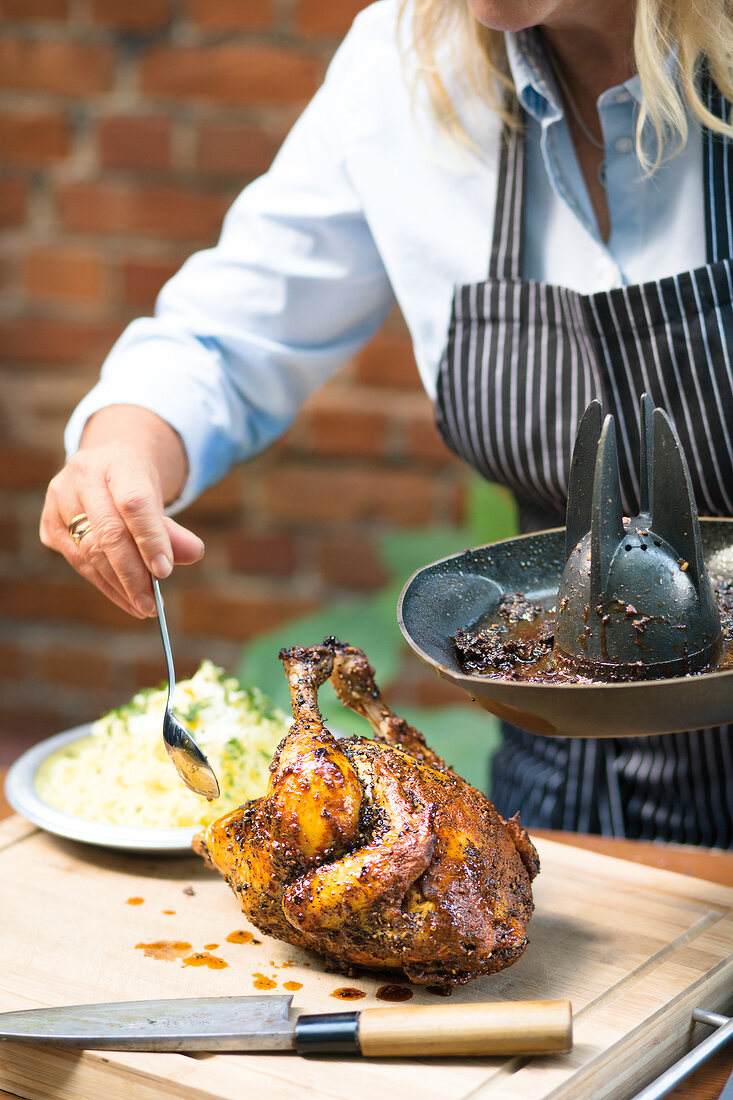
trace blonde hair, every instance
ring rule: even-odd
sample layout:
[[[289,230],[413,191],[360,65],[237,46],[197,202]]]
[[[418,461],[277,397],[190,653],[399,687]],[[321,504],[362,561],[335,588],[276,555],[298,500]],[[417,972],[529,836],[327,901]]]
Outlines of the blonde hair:
[[[634,55],[644,102],[638,117],[636,133],[637,152],[644,167],[653,172],[670,148],[682,148],[688,136],[687,108],[698,121],[711,130],[733,138],[733,124],[710,113],[701,96],[698,78],[704,64],[712,80],[727,100],[733,100],[733,18],[728,0],[636,0]],[[461,139],[468,141],[442,76],[438,56],[446,42],[452,41],[460,73],[472,92],[479,95],[510,124],[515,124],[505,105],[506,91],[513,88],[506,59],[503,33],[482,26],[470,12],[464,0],[400,0],[400,24],[406,23],[408,8],[412,10],[411,28],[406,38],[417,61],[416,78],[424,83],[434,110],[442,125]],[[641,147],[641,133],[647,119],[651,120],[657,136],[655,159],[651,162]],[[667,68],[669,53],[676,48],[679,71],[679,86]]]

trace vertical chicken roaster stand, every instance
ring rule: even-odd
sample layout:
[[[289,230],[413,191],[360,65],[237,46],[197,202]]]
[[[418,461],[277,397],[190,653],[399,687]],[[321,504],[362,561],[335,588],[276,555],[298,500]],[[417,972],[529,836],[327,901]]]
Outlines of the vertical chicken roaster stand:
[[[733,586],[733,520],[699,519],[684,454],[671,421],[645,394],[641,400],[639,515],[624,517],[619,486],[614,417],[602,418],[600,403],[593,401],[582,418],[576,438],[569,485],[566,526],[465,551],[417,570],[404,587],[398,605],[398,621],[408,643],[423,661],[494,715],[540,735],[571,737],[621,737],[674,732],[733,722],[733,668],[716,668],[726,644],[710,575]],[[453,638],[458,630],[473,629],[496,613],[503,599],[522,592],[529,601],[555,607],[554,653],[572,669],[593,682],[526,681],[463,672]]]

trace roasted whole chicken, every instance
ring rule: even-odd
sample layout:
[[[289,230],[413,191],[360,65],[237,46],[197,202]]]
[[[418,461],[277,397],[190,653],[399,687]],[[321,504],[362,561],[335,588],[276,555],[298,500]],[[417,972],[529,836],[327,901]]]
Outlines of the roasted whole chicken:
[[[534,907],[530,883],[539,868],[537,853],[517,817],[505,822],[485,796],[457,775],[427,746],[421,734],[387,708],[374,681],[373,671],[361,650],[330,638],[320,645],[281,650],[291,692],[294,724],[274,755],[267,794],[218,819],[194,839],[194,848],[225,876],[250,921],[262,932],[324,956],[328,968],[352,973],[359,968],[400,971],[412,981],[449,989],[483,974],[499,971],[517,960],[527,947],[526,927]],[[373,728],[374,738],[335,738],[324,725],[317,703],[318,688],[330,678],[341,701],[367,719]]]

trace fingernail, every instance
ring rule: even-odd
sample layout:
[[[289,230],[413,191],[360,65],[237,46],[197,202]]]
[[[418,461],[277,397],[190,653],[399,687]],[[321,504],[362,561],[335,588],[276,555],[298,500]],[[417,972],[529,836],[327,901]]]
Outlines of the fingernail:
[[[143,594],[135,598],[135,605],[140,613],[146,616],[152,616],[157,608],[154,601],[150,596]]]
[[[201,546],[201,551],[200,556],[198,560],[202,560],[205,554],[205,546],[202,541]]]
[[[151,562],[151,572],[159,579],[163,579],[168,577],[171,573],[173,569],[173,563],[166,555],[161,553],[155,556]]]

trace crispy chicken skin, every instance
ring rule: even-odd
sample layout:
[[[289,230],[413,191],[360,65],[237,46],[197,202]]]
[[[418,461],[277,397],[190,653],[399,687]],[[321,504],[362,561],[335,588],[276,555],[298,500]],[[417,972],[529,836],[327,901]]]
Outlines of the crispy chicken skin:
[[[194,839],[194,849],[220,871],[238,896],[244,913],[261,931],[324,956],[330,968],[350,972],[355,968],[399,970],[414,982],[449,988],[512,964],[527,947],[526,929],[533,907],[530,882],[539,869],[536,851],[517,817],[505,822],[485,796],[453,772],[426,744],[421,734],[385,706],[363,651],[328,637],[322,645],[281,651],[292,697],[294,724],[274,755],[267,794],[217,820]],[[318,688],[330,678],[341,701],[366,718],[374,729],[374,738],[334,738],[325,727],[317,703]]]

